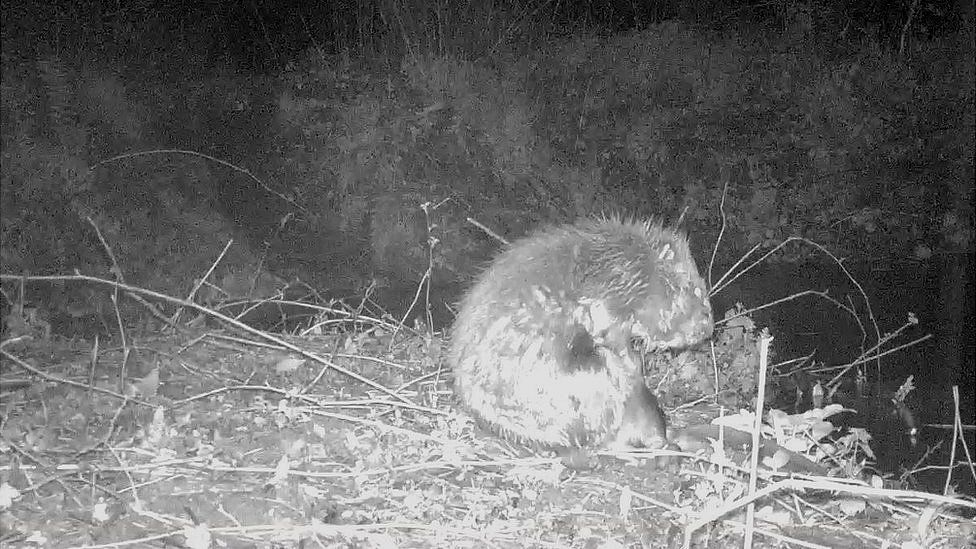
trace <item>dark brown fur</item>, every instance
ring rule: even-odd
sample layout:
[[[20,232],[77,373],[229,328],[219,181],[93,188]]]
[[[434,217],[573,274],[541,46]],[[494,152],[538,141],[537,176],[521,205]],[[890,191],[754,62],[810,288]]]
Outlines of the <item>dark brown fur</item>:
[[[712,320],[706,289],[682,235],[653,222],[634,222],[613,218],[585,219],[575,224],[545,229],[518,241],[497,257],[464,298],[453,331],[449,360],[454,371],[456,392],[466,407],[501,434],[524,442],[553,447],[599,448],[619,445],[659,448],[667,442],[664,416],[643,380],[639,362],[630,345],[635,337],[646,350],[688,346],[711,336]]]

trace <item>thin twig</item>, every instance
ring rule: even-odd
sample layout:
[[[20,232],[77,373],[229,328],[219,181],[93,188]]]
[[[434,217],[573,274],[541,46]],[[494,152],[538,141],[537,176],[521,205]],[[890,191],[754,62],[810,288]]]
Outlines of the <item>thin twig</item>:
[[[272,189],[246,169],[237,166],[231,163],[206,154],[195,151],[174,149],[155,149],[157,150],[140,151],[118,155],[98,162],[90,167],[91,170],[101,165],[135,157],[154,155],[177,154],[195,156],[209,160],[241,173],[251,179],[268,192],[274,195],[308,215],[308,210],[283,194]]]
[[[226,245],[216,259],[214,260],[204,276],[197,281],[189,294],[186,298],[186,301],[193,302],[196,294],[203,285],[204,285],[232,245],[234,241],[233,239],[229,239]],[[176,324],[183,309],[184,308],[178,308],[170,320],[170,324]]]
[[[726,231],[727,225],[727,215],[725,211],[725,204],[730,182],[727,178],[723,187],[723,191],[719,206],[720,211],[721,223],[720,231],[716,239],[709,262],[708,271],[708,282],[709,288],[712,288],[712,281],[714,265],[718,250],[723,237]],[[733,269],[739,264],[737,262]],[[740,259],[741,262],[746,256]]]
[[[471,217],[467,217],[466,220],[469,223],[477,227],[491,237],[497,240],[506,246],[511,244],[510,242],[490,229],[486,226]]]

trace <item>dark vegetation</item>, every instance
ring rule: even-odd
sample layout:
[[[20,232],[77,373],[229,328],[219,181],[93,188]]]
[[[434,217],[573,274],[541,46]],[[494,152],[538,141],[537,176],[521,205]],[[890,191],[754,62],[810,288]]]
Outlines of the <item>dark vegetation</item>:
[[[5,339],[22,334],[120,338],[137,324],[150,332],[182,324],[173,302],[148,304],[86,280],[27,282],[28,275],[88,275],[179,297],[266,328],[289,331],[368,316],[416,335],[448,326],[457,294],[500,246],[494,234],[510,241],[538,225],[606,211],[682,221],[705,278],[714,284],[742,255],[770,253],[763,268],[815,270],[910,273],[931,283],[937,314],[917,330],[937,335],[924,383],[962,387],[963,419],[973,424],[972,290],[976,53],[972,2],[842,0],[822,2],[557,2],[483,1],[197,2],[23,2],[2,2],[2,104],[0,108],[0,263]],[[740,317],[716,338],[719,387],[701,387],[697,369],[659,391],[676,405],[693,392],[725,389],[733,406],[749,402],[757,386],[756,326]],[[802,301],[854,319],[860,359],[899,344],[885,333],[916,340],[904,318],[877,321],[856,288],[849,287],[832,302],[807,297]],[[717,294],[717,319],[740,301],[771,300],[783,293],[742,296],[733,288]],[[878,385],[902,382],[911,370],[882,373],[879,361],[876,368],[855,368]],[[808,391],[811,384],[783,374],[780,389]],[[890,293],[897,296],[902,284],[895,276]],[[837,381],[837,397],[851,388]]]

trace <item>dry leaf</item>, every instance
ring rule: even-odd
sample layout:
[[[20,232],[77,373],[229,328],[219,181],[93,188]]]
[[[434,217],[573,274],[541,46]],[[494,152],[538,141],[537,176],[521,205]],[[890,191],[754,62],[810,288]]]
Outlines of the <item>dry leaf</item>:
[[[288,357],[276,363],[275,368],[275,372],[279,374],[293,372],[305,364],[306,360],[302,358]]]
[[[127,392],[132,393],[128,396],[138,396],[151,397],[156,395],[159,385],[159,368],[156,367],[144,377],[134,382],[129,386],[130,390]]]

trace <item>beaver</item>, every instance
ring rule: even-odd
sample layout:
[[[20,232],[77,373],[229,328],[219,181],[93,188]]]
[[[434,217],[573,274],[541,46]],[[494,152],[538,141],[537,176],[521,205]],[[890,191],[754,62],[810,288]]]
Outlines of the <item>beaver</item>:
[[[448,360],[453,370],[456,395],[477,418],[505,438],[540,447],[601,449],[617,446],[660,448],[667,444],[666,422],[655,397],[644,383],[638,352],[690,346],[711,336],[713,325],[706,285],[700,277],[684,235],[653,220],[642,221],[613,217],[592,217],[571,224],[544,228],[515,242],[494,259],[463,298],[452,331]]]

